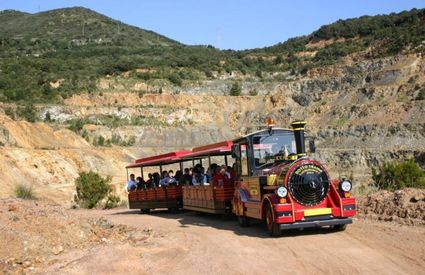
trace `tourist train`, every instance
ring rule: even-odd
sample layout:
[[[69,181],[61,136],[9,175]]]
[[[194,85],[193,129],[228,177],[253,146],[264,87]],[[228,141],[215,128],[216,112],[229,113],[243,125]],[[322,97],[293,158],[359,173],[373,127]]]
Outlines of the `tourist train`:
[[[263,129],[235,139],[185,150],[139,159],[127,166],[127,178],[131,169],[138,169],[143,180],[147,169],[158,168],[161,175],[168,165],[178,166],[181,172],[190,167],[193,177],[204,174],[209,180],[197,183],[181,177],[173,182],[161,184],[151,182],[129,191],[128,197],[130,209],[140,209],[144,213],[149,213],[152,209],[167,208],[173,211],[180,209],[227,215],[235,215],[241,226],[248,226],[252,220],[263,220],[270,235],[279,236],[282,230],[327,226],[337,230],[344,230],[348,224],[352,223],[352,218],[356,213],[356,200],[351,194],[352,183],[346,178],[332,179],[326,167],[320,162],[307,155],[315,152],[315,140],[305,136],[305,121],[294,121],[291,129],[278,128],[272,119],[267,119],[267,126]],[[224,165],[214,165],[220,160]],[[209,167],[206,174],[204,166]],[[308,142],[308,153],[305,147]]]

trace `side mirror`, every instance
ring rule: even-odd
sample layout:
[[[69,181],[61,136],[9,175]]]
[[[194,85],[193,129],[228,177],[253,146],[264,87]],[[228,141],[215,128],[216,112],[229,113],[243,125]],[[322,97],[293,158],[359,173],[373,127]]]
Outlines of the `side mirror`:
[[[241,154],[240,145],[236,144],[237,145],[232,145],[231,151],[233,159],[234,158],[240,158],[241,156]]]
[[[315,141],[314,139],[309,139],[309,149],[310,153],[314,153],[316,152],[316,148]]]

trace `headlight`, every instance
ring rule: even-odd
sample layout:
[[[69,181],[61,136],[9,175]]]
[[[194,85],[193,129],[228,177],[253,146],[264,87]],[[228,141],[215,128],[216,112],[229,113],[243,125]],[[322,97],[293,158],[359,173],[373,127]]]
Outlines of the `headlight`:
[[[351,190],[352,186],[351,182],[350,182],[347,180],[343,180],[340,185],[341,190],[345,192],[349,192]]]
[[[281,188],[280,186],[277,190],[277,195],[282,198],[286,197],[288,193],[288,191],[286,187],[281,186]]]

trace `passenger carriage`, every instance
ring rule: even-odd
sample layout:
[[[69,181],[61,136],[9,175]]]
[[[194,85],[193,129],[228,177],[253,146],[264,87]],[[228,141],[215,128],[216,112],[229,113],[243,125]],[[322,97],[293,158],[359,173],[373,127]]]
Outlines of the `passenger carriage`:
[[[140,189],[129,192],[128,198],[130,209],[140,209],[144,214],[155,208],[163,208],[176,209],[181,208],[203,212],[219,214],[231,214],[231,202],[233,197],[234,189],[234,185],[218,186],[211,181],[207,185],[193,186],[180,183],[176,186],[150,188],[148,189]],[[186,165],[194,167],[197,163],[210,167],[213,160],[218,161],[228,166],[228,158],[231,154],[232,141],[225,141],[218,143],[194,148],[190,151],[183,151],[173,152],[157,156],[139,159],[133,164],[127,166],[126,169],[136,168],[140,168],[141,177],[144,178],[143,167],[157,167],[161,174],[165,165],[178,164],[181,172]]]
[[[182,188],[181,184],[176,186],[168,186],[137,189],[129,192],[128,196],[129,206],[130,209],[140,209],[144,213],[148,213],[151,209],[162,208],[167,208],[170,210],[174,211],[182,207]],[[142,158],[135,161],[136,162],[127,166],[127,179],[128,177],[128,169],[140,168],[140,173],[142,178],[146,179],[144,172],[144,168],[149,167],[154,167],[158,168],[158,172],[162,173],[164,166],[177,163],[182,167],[182,157],[183,157],[192,153],[191,151],[177,151],[152,157]]]
[[[220,186],[221,185],[216,185],[210,180],[209,185],[199,186],[193,186],[189,185],[183,186],[183,207],[184,209],[217,214],[231,214],[231,202],[233,197],[234,189],[233,184]],[[190,161],[191,159],[194,166],[196,160],[201,164],[206,163],[209,168],[214,160],[229,166],[228,158],[231,154],[231,146],[234,144],[230,141],[225,141],[214,144],[192,148],[192,153],[182,158]]]

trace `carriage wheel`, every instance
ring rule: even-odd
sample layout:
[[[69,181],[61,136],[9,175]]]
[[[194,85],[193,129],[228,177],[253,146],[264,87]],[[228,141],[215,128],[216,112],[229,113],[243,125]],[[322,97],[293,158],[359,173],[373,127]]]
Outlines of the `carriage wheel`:
[[[238,216],[238,222],[241,227],[245,227],[249,226],[249,218],[245,216]]]
[[[177,207],[170,207],[169,209],[168,207],[168,212],[173,213],[174,214],[179,212],[179,208]]]
[[[144,214],[149,214],[150,213],[150,209],[141,209],[141,213]]]

